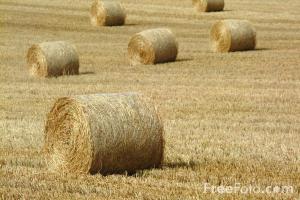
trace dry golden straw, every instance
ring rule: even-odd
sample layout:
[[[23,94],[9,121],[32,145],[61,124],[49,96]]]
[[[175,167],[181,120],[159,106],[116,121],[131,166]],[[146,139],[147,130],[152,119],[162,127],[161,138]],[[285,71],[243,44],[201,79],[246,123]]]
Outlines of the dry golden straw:
[[[211,30],[210,37],[213,52],[229,52],[238,51],[251,50],[255,49],[256,43],[256,32],[254,28],[250,23],[249,21],[245,20],[224,20],[218,22],[214,24]]]
[[[91,8],[91,24],[95,26],[118,26],[123,25],[125,24],[126,14],[124,7],[117,1],[113,0],[109,1],[110,0],[95,0],[92,5]]]
[[[167,62],[175,61],[178,53],[178,44],[176,40],[175,35],[169,29],[163,28],[153,29],[143,31],[134,35],[131,39],[128,45],[128,54],[131,65],[144,64],[153,64]]]
[[[61,41],[55,42],[46,42],[35,45],[28,49],[27,58],[27,62],[30,73],[34,76],[43,77],[48,77],[66,75],[73,75],[79,73],[79,58],[76,50],[74,46],[67,42]]]
[[[224,0],[193,0],[193,4],[197,11],[204,12],[223,11],[225,5]]]
[[[156,108],[150,100],[136,93],[127,93],[123,94],[95,94],[61,98],[57,100],[47,117],[45,132],[45,144],[44,148],[46,155],[46,160],[48,167],[51,171],[70,173],[83,174],[89,173],[93,174],[98,173],[105,174],[120,173],[124,172],[133,173],[137,170],[155,167],[160,167],[163,159],[164,148],[163,129],[163,124],[157,112]]]

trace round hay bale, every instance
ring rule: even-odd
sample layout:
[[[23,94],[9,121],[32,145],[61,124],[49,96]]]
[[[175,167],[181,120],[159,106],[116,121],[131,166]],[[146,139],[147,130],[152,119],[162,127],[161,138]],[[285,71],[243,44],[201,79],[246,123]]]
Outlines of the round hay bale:
[[[74,46],[67,42],[61,41],[55,42],[46,42],[35,45],[28,49],[27,58],[27,62],[30,73],[34,76],[43,77],[49,77],[65,75],[72,75],[79,74],[79,58],[76,50]]]
[[[224,8],[225,4],[224,0],[193,0],[193,4],[197,11],[203,12],[207,12],[222,11]]]
[[[175,61],[178,53],[178,44],[174,35],[171,30],[164,28],[160,28],[156,29],[152,29],[143,31],[134,35],[131,39],[128,45],[128,54],[131,65],[144,64],[154,64],[159,63],[170,62]]]
[[[57,100],[47,117],[45,132],[45,143],[44,148],[46,155],[46,162],[50,171],[80,174],[95,173],[107,174],[128,172],[133,173],[137,170],[155,167],[160,167],[163,159],[164,148],[163,129],[163,124],[157,112],[156,108],[150,100],[136,93],[126,93],[124,94],[95,94],[61,98]]]
[[[224,20],[218,22],[214,24],[211,30],[210,37],[213,52],[229,52],[238,51],[251,50],[255,49],[256,43],[256,32],[254,28],[250,23],[249,21],[245,20]]]
[[[107,1],[95,0],[92,5],[91,8],[91,14],[90,16],[91,20],[91,24],[94,26],[118,26],[123,25],[125,24],[126,14],[124,7],[118,2],[113,0],[111,1]]]

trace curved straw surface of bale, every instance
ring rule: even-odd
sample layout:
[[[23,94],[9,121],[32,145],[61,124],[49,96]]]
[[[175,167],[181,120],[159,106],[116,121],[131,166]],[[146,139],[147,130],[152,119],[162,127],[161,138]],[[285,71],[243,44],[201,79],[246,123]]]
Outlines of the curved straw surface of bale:
[[[256,43],[256,32],[254,28],[249,21],[245,20],[224,20],[218,22],[214,24],[211,30],[210,37],[213,52],[229,52],[238,51],[251,50],[255,49]]]
[[[124,7],[117,1],[111,1],[105,0],[103,1],[99,0],[95,0],[92,5],[91,8],[91,24],[95,26],[117,26],[124,25],[125,23],[126,17],[126,13]]]
[[[193,0],[193,4],[197,11],[204,12],[223,11],[225,4],[224,0]]]
[[[125,94],[95,94],[61,98],[57,100],[54,106],[48,115],[45,130],[45,144],[44,148],[46,155],[46,161],[49,169],[53,171],[71,173],[90,173],[94,174],[99,172],[103,174],[121,173],[126,171],[133,174],[136,170],[158,167],[162,164],[164,148],[163,129],[163,124],[153,103],[148,99],[136,93],[127,93]]]
[[[30,73],[34,76],[44,77],[48,77],[64,75],[73,75],[79,73],[79,58],[76,50],[74,46],[67,42],[61,41],[55,42],[46,42],[35,45],[28,49],[27,58],[27,62]]]
[[[153,64],[167,62],[175,61],[178,53],[178,44],[174,35],[171,30],[164,28],[160,28],[156,29],[152,29],[143,31],[134,35],[131,39],[128,45],[128,54],[131,65],[144,64]]]

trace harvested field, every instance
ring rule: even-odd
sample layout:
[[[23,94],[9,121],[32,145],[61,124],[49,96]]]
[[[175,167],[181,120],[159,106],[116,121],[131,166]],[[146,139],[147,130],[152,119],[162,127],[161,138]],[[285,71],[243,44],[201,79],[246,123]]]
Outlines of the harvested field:
[[[93,1],[79,0],[0,0],[0,199],[75,199],[247,199],[299,199],[300,193],[300,15],[300,0],[279,1],[275,0],[264,1],[258,0],[226,0],[224,12],[196,13],[191,0],[168,0],[164,1],[144,0],[123,0],[121,4],[125,7],[127,16],[125,25],[116,27],[93,27],[90,23],[90,8]],[[140,171],[130,176],[125,174],[104,176],[99,175],[64,176],[47,172],[44,157],[41,153],[44,142],[44,131],[46,116],[58,97],[100,93],[117,93],[138,92],[153,99],[160,110],[165,130],[165,157],[162,168]],[[27,51],[32,45],[51,41],[66,41],[75,45],[79,56],[80,64],[79,75],[54,78],[38,78],[30,76],[27,68],[26,57]],[[153,65],[130,65],[127,53],[128,42],[133,35],[144,30],[162,27],[170,28],[175,35],[179,44],[178,55],[176,62]],[[231,53],[215,53],[211,52],[209,35],[212,25],[220,19],[245,19],[250,21],[257,31],[257,50]],[[293,186],[294,192],[290,194],[237,193],[225,194],[204,192],[204,183],[217,186],[234,186],[237,182],[243,186],[254,185],[263,188],[270,186]]]

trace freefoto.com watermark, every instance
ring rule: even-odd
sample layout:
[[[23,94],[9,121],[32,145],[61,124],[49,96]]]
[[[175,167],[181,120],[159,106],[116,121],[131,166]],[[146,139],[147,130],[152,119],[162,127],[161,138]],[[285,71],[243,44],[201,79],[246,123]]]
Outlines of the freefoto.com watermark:
[[[262,187],[254,185],[250,185],[252,184],[246,186],[241,184],[242,183],[235,183],[234,185],[230,186],[226,186],[222,185],[216,186],[212,185],[209,183],[204,183],[203,185],[204,189],[203,192],[205,193],[218,194],[265,194],[292,194],[296,192],[293,186],[270,186]]]

